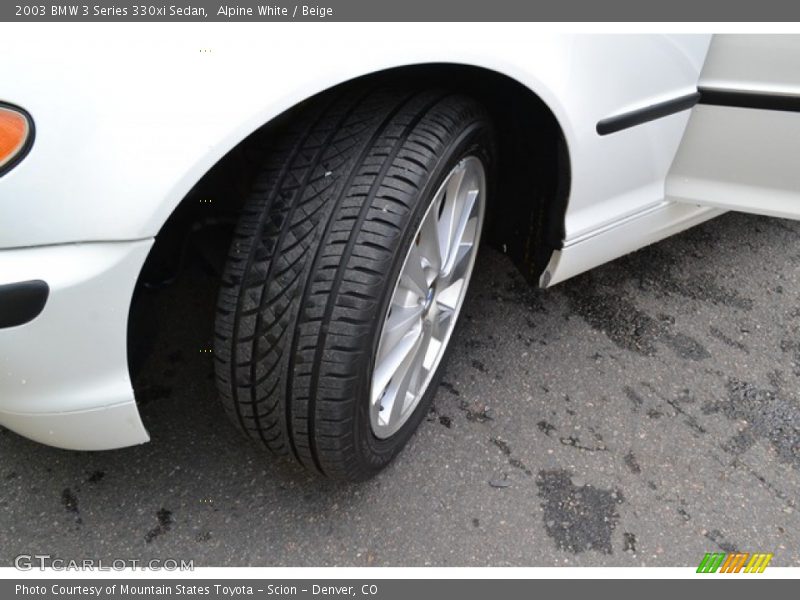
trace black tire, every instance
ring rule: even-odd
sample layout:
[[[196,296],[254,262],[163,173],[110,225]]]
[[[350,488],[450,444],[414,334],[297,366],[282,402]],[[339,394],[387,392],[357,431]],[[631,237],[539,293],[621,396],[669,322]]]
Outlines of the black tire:
[[[476,102],[462,95],[439,91],[349,90],[316,101],[290,122],[291,130],[272,143],[241,215],[222,280],[215,326],[215,365],[217,385],[226,411],[243,432],[276,454],[291,456],[308,468],[331,478],[357,480],[376,474],[403,447],[429,409],[438,381],[435,377],[413,415],[397,433],[384,440],[373,435],[367,413],[373,356],[393,287],[416,229],[441,180],[464,155],[478,155],[491,173],[492,135],[488,117]]]

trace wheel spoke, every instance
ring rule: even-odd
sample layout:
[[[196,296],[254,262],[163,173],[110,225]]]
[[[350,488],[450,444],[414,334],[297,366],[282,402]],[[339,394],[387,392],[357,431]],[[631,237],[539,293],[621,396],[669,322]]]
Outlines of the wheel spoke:
[[[465,169],[459,166],[452,174],[446,186],[443,199],[444,205],[441,209],[438,224],[440,244],[440,253],[442,257],[442,264],[446,265],[458,223],[459,211],[459,196],[460,190],[465,174]]]
[[[377,355],[377,360],[380,361],[417,325],[421,322],[421,317],[423,313],[423,307],[420,303],[410,307],[404,306],[393,306],[390,314],[384,326],[381,340]]]
[[[413,329],[403,336],[387,354],[378,363],[373,374],[372,392],[371,397],[373,403],[378,402],[389,384],[398,372],[417,349],[422,338],[422,328],[418,327]]]
[[[455,313],[454,309],[444,304],[440,303],[437,311],[433,318],[432,333],[433,338],[441,341],[445,338],[451,327]]]
[[[433,273],[438,273],[441,269],[444,263],[445,258],[440,237],[437,218],[438,214],[436,210],[429,210],[425,217],[420,229],[419,238],[419,251],[422,257],[422,261],[426,263]],[[434,202],[434,209],[436,202]]]
[[[411,394],[413,400],[417,393],[414,384],[418,384],[421,376],[421,367],[428,348],[428,343],[430,339],[430,327],[426,327],[415,346],[413,353],[409,355],[404,366],[405,370],[402,375],[393,394],[393,398],[388,419],[390,424],[397,423],[399,419],[403,416],[404,410],[409,400],[408,396]]]
[[[448,199],[454,202],[460,197],[462,190],[461,190],[465,177],[467,171],[464,165],[460,164],[453,172],[447,184],[447,192]]]
[[[426,275],[423,269],[421,256],[419,252],[418,247],[414,245],[408,255],[406,263],[403,269],[398,287],[412,292],[422,299],[426,297],[428,289],[428,283]]]
[[[464,242],[469,240],[465,240],[466,235],[469,225],[477,223],[477,218],[475,214],[477,206],[477,201],[479,190],[475,189],[466,192],[458,217],[458,223],[456,227],[448,249],[446,262],[442,272],[443,275],[447,276],[453,268],[456,260],[459,258],[459,252]]]
[[[473,244],[471,243],[465,243],[459,247],[453,260],[453,264],[449,272],[443,279],[448,285],[452,285],[465,277],[471,261]]]

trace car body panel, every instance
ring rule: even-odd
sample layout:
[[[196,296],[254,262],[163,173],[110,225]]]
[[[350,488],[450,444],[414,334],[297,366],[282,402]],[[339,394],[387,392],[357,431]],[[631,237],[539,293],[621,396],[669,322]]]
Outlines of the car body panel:
[[[147,441],[148,437],[139,417],[128,371],[127,350],[128,307],[138,274],[152,244],[152,240],[129,242],[72,244],[0,251],[0,284],[32,279],[47,281],[50,291],[45,307],[37,318],[25,324],[0,330],[0,424],[26,436],[58,447],[89,450],[117,448]]]
[[[136,24],[110,23],[100,28],[90,24],[72,24],[69,28],[40,23],[1,26],[7,53],[0,65],[0,98],[27,108],[37,124],[37,139],[29,156],[0,181],[0,248],[88,241],[145,239],[154,236],[185,194],[216,161],[251,132],[301,101],[336,84],[367,74],[406,65],[437,63],[467,64],[503,73],[533,90],[553,112],[566,137],[571,163],[571,188],[565,226],[568,239],[628,216],[663,198],[663,181],[686,124],[684,113],[601,138],[594,129],[598,120],[694,91],[710,35],[533,35],[525,24],[507,24],[487,29],[479,24],[458,24],[459,32],[442,45],[439,24],[414,24],[413,44],[397,44],[409,34],[405,24],[292,24],[156,24],[144,30]],[[304,37],[315,43],[298,44]]]
[[[795,219],[800,218],[800,35],[728,35],[715,37],[700,79],[701,90],[712,99],[695,107],[683,140],[670,172],[667,184],[667,197],[685,203]],[[727,101],[745,106],[723,105]],[[776,110],[770,106],[784,106]]]
[[[701,106],[697,106],[681,149],[672,168],[667,188],[670,198],[686,203],[787,218],[800,218],[800,113],[719,106]]]
[[[800,95],[800,35],[784,35],[726,34],[714,36],[713,43],[710,47],[701,75],[700,85],[707,88],[716,89],[763,92]]]
[[[664,201],[610,225],[569,242],[561,249],[554,252],[550,261],[540,278],[540,287],[550,287],[572,277],[650,244],[654,243],[722,214],[725,210],[691,205],[668,200]]]
[[[126,328],[132,291],[155,236],[180,201],[211,166],[254,130],[316,93],[353,78],[401,66],[438,63],[469,65],[501,73],[527,86],[549,107],[563,131],[569,153],[571,177],[563,249],[551,267],[551,283],[593,266],[585,250],[600,240],[607,245],[603,260],[628,251],[717,213],[664,205],[664,181],[688,120],[686,111],[605,136],[596,133],[597,121],[694,92],[709,42],[709,35],[553,35],[532,31],[524,24],[505,24],[487,29],[479,24],[458,24],[458,33],[442,43],[441,24],[408,24],[247,24],[156,24],[146,27],[124,23],[59,25],[41,23],[0,25],[5,51],[0,67],[0,99],[25,107],[35,120],[37,138],[27,158],[0,179],[0,283],[42,278],[52,290],[42,314],[28,324],[0,330],[0,423],[39,441],[67,448],[92,450],[135,444],[148,440],[136,408],[126,358]],[[607,233],[634,220],[651,229],[615,248]]]

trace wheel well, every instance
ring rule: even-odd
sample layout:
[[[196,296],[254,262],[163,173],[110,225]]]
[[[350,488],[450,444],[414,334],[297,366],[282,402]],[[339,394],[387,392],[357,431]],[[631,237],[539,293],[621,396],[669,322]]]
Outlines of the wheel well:
[[[486,235],[488,242],[508,255],[530,282],[535,283],[545,267],[553,250],[561,247],[564,236],[564,218],[570,182],[570,165],[565,137],[553,113],[535,93],[512,78],[491,70],[472,66],[449,64],[427,64],[392,69],[364,76],[336,86],[367,85],[388,81],[421,87],[447,88],[474,97],[486,107],[496,127],[498,146],[498,170],[488,207]],[[150,345],[141,307],[153,303],[143,299],[149,289],[167,284],[176,277],[189,253],[198,257],[207,270],[221,272],[234,224],[258,168],[258,157],[299,109],[314,100],[315,96],[290,109],[252,133],[217,162],[188,192],[161,228],[139,278],[131,307],[128,342],[131,371],[135,373],[141,356]]]

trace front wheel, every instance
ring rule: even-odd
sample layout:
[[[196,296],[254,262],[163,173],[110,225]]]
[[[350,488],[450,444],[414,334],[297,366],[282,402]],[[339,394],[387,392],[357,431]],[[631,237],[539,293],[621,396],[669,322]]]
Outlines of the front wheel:
[[[422,420],[432,400],[473,269],[485,213],[487,186],[493,167],[492,131],[485,113],[475,101],[458,94],[437,91],[351,90],[318,101],[292,122],[293,129],[270,147],[240,219],[223,276],[216,319],[216,377],[222,401],[232,419],[245,433],[277,454],[292,456],[308,468],[333,478],[354,480],[369,477],[386,465],[401,449]]]

